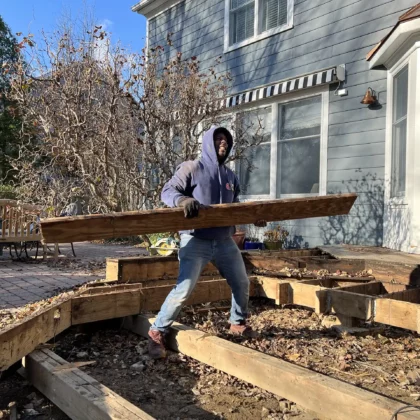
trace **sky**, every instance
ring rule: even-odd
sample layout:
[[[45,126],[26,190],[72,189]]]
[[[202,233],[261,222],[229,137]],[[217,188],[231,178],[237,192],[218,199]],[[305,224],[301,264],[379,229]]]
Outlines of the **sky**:
[[[48,32],[53,31],[63,12],[68,11],[75,17],[80,16],[87,5],[89,9],[93,10],[98,25],[103,25],[111,34],[112,42],[120,40],[122,44],[139,53],[145,44],[146,32],[146,20],[143,16],[131,11],[131,7],[135,4],[137,0],[21,0],[0,0],[0,14],[13,33],[21,32],[24,34],[33,33],[36,41],[38,33],[43,29]]]

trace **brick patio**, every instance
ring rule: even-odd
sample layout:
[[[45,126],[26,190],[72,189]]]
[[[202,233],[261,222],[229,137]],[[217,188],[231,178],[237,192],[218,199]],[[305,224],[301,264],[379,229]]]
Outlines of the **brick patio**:
[[[63,291],[97,279],[104,278],[105,270],[99,269],[93,274],[84,268],[60,268],[60,263],[56,268],[43,263],[28,263],[12,261],[6,249],[0,259],[0,309],[12,309],[50,297]],[[144,255],[146,251],[142,249],[129,246],[101,245],[86,243],[75,243],[76,260],[71,257],[71,248],[67,245],[60,246],[61,255],[58,262],[75,262],[75,265],[86,262],[99,263],[104,262],[106,257],[118,257]]]

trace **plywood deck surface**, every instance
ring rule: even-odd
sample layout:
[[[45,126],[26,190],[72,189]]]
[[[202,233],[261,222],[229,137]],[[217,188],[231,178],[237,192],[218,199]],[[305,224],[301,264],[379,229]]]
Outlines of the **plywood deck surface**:
[[[410,254],[386,248],[380,247],[358,246],[342,244],[343,245],[333,245],[319,246],[318,248],[330,254],[336,258],[343,259],[350,259],[371,260],[390,263],[414,264],[420,264],[420,255],[414,254]]]

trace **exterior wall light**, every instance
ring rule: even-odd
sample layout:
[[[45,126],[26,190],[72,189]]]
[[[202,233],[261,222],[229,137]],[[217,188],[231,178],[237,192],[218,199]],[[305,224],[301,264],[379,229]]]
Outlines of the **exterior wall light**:
[[[373,105],[377,103],[377,98],[376,93],[373,89],[369,87],[367,90],[365,95],[361,102],[361,104],[369,105]]]

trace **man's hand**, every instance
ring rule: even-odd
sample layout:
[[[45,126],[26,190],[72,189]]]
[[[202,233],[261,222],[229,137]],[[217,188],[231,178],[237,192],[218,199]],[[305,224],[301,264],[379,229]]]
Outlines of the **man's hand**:
[[[264,220],[259,220],[253,225],[256,227],[258,227],[263,228],[267,226],[267,222]]]
[[[186,197],[179,200],[178,205],[179,206],[184,208],[184,212],[185,218],[193,218],[198,216],[200,207],[200,203],[196,200],[190,197]]]

